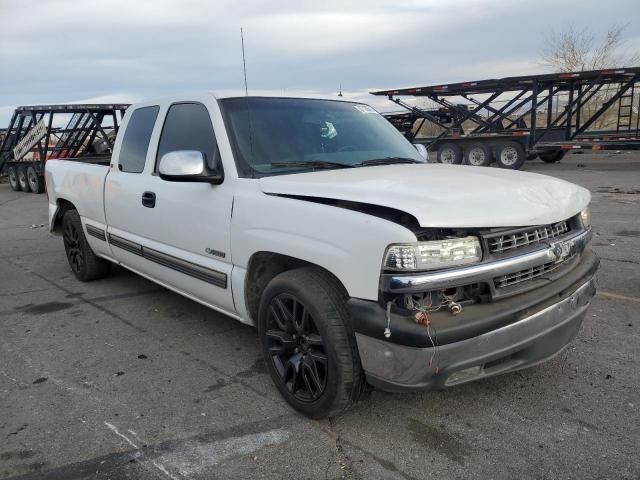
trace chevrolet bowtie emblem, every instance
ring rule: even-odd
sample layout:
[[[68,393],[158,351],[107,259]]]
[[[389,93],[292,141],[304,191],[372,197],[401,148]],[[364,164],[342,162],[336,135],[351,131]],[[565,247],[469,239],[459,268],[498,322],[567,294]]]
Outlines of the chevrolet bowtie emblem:
[[[561,262],[567,259],[572,253],[574,249],[575,242],[572,240],[565,241],[552,244],[552,250],[554,254],[556,263]]]

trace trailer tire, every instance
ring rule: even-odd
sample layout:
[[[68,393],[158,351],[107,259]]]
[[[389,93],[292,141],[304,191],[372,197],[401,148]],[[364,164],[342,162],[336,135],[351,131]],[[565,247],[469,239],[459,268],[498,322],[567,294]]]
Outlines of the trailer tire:
[[[487,145],[480,143],[475,143],[470,145],[465,149],[464,154],[464,161],[466,165],[477,166],[485,167],[490,165],[493,161],[493,157],[491,149]]]
[[[11,165],[8,169],[8,177],[10,186],[13,191],[20,191],[21,189],[18,179],[18,172],[16,167]]]
[[[105,277],[110,271],[110,262],[95,255],[87,241],[78,211],[74,209],[66,212],[63,218],[63,239],[65,250],[69,264],[76,278],[82,281],[89,281]]]
[[[524,151],[520,144],[516,142],[504,142],[499,145],[497,149],[496,162],[500,168],[511,169],[517,170],[521,168],[526,159]]]
[[[19,185],[21,190],[25,192],[29,192],[29,187],[27,178],[26,173],[26,167],[22,166],[18,166],[17,169],[17,176]]]
[[[451,143],[446,143],[439,147],[437,154],[437,159],[438,163],[449,164],[461,164],[463,160],[463,153],[461,148],[457,144]]]
[[[555,163],[561,160],[564,156],[566,152],[565,150],[550,150],[552,151],[547,151],[539,153],[539,158],[543,161],[547,163]]]
[[[367,383],[361,364],[344,294],[337,280],[328,273],[316,267],[311,266],[286,271],[273,278],[268,284],[261,297],[258,324],[259,336],[267,368],[279,392],[292,407],[313,419],[332,417],[346,410],[367,393]]]
[[[42,177],[38,175],[38,174],[33,166],[28,166],[26,172],[29,188],[31,192],[39,194],[44,192],[44,181]]]

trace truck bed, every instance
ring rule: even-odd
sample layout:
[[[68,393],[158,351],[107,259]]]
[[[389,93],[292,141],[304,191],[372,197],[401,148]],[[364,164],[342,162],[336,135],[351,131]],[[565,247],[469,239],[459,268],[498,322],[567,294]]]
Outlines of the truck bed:
[[[47,162],[46,177],[46,182],[49,200],[49,209],[52,213],[58,208],[57,199],[62,198],[77,206],[80,217],[89,217],[106,225],[104,210],[104,187],[105,179],[110,169],[109,164],[105,159],[110,157],[101,156],[95,162],[87,161],[88,157],[68,159],[54,159]]]

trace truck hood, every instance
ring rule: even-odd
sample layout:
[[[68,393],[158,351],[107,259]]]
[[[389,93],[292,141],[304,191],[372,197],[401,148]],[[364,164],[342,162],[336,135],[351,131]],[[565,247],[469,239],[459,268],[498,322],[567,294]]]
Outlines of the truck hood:
[[[422,227],[461,228],[517,227],[552,223],[566,219],[576,214],[586,207],[590,200],[590,191],[571,183],[544,175],[493,168],[432,164],[421,165],[404,164],[318,171],[260,178],[259,182],[262,191],[267,194],[334,199],[388,207],[413,215]]]

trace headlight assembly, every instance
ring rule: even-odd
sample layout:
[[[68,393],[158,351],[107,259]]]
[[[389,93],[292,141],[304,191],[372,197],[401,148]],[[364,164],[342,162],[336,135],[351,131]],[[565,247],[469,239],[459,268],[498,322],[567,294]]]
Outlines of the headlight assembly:
[[[441,269],[472,264],[480,262],[482,258],[482,252],[479,240],[474,235],[462,238],[450,238],[441,240],[420,242],[415,243],[390,245],[387,249],[384,261],[384,269],[395,271],[417,271]]]
[[[590,208],[586,208],[580,213],[580,217],[585,228],[590,226],[591,224],[591,215],[589,209]]]

